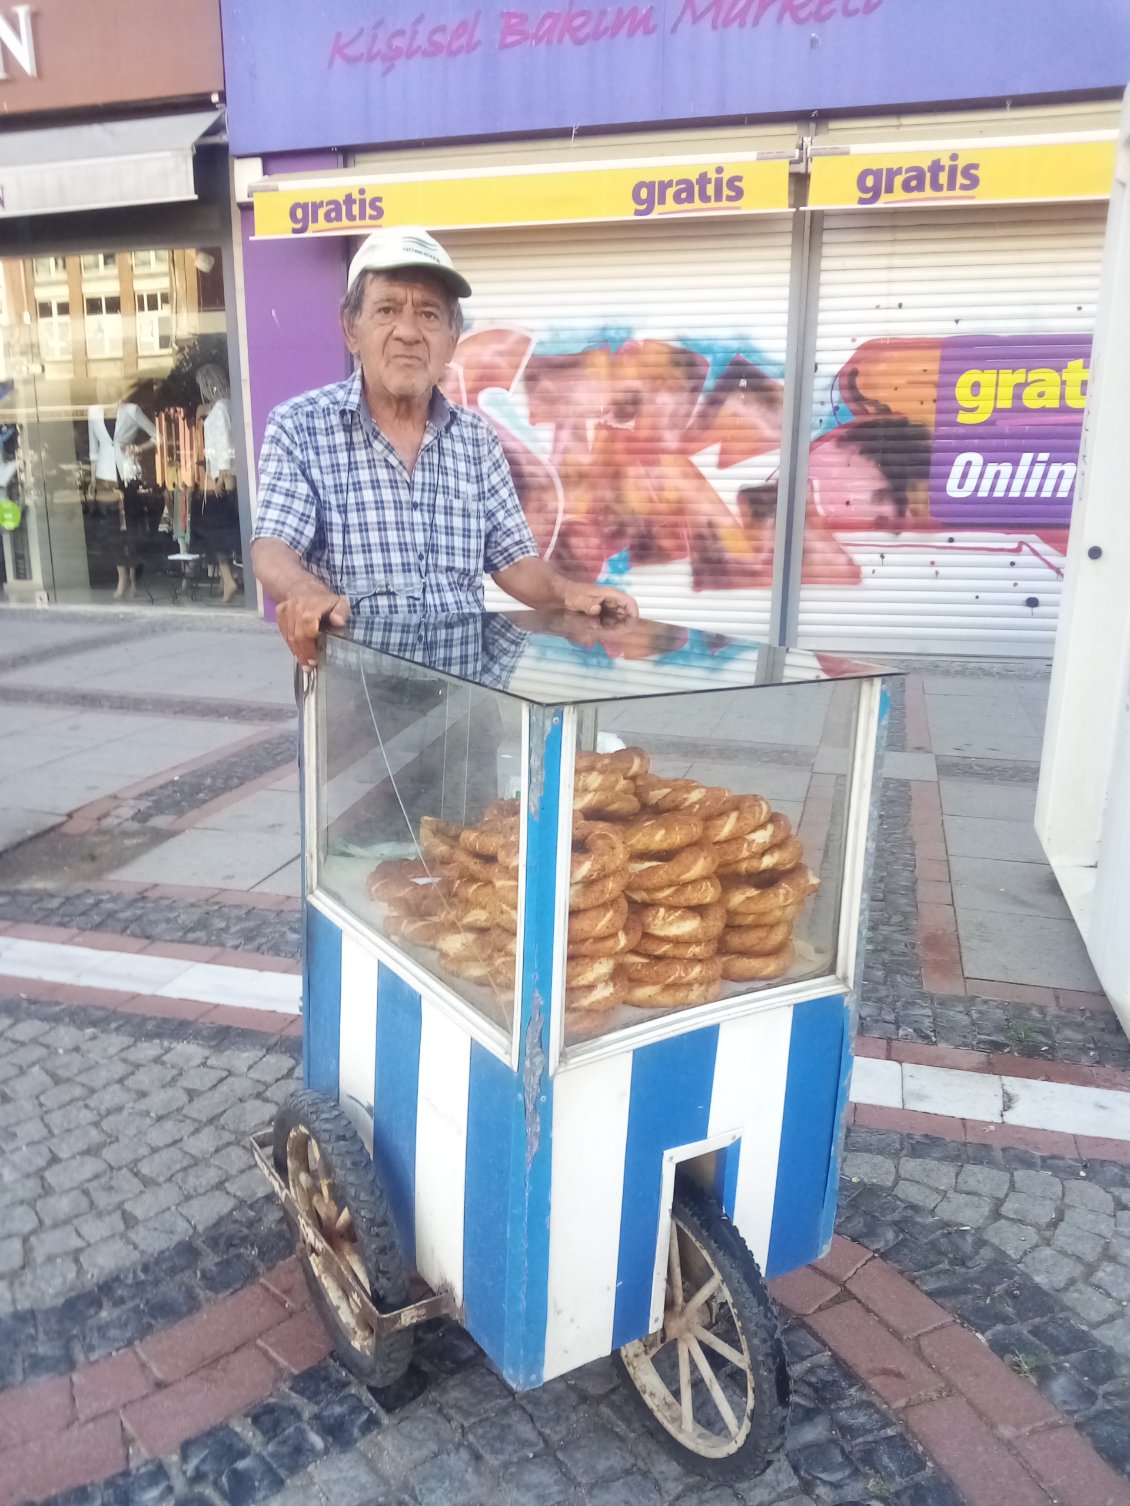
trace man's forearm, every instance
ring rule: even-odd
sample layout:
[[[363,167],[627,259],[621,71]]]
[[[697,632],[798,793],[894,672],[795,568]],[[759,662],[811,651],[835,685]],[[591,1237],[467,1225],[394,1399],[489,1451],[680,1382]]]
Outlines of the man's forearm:
[[[251,556],[254,572],[265,593],[278,602],[286,600],[297,591],[318,583],[317,578],[305,569],[298,554],[279,538],[262,537],[252,541]]]
[[[496,573],[493,578],[504,591],[527,607],[542,608],[564,605],[567,581],[546,559],[539,557],[527,557]]]

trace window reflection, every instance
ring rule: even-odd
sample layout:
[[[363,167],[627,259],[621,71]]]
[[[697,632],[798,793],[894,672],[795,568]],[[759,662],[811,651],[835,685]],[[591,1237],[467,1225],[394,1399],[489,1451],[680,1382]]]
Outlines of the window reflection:
[[[222,257],[217,247],[150,247],[124,253],[105,249],[0,261],[0,504],[1,586],[12,600],[176,602],[206,606],[242,601],[242,555],[227,358]]]

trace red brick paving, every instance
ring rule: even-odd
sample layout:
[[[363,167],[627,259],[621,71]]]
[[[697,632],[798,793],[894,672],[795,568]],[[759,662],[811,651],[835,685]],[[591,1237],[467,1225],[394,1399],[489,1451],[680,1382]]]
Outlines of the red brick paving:
[[[1036,1427],[1058,1422],[1059,1414],[1034,1386],[1011,1370],[977,1335],[955,1323],[924,1335],[918,1345],[923,1358],[952,1384],[995,1430],[1003,1435],[1024,1433]]]
[[[1054,1497],[1038,1485],[1010,1447],[993,1433],[961,1396],[951,1395],[908,1409],[902,1416],[907,1426],[934,1461],[958,1489],[969,1506],[1049,1506]]]
[[[950,1314],[922,1293],[885,1261],[871,1260],[846,1282],[846,1289],[873,1313],[877,1315],[900,1339],[915,1338],[952,1322]]]
[[[57,1494],[90,1482],[104,1479],[125,1469],[128,1463],[120,1418],[115,1415],[68,1428],[52,1436],[49,1447],[40,1442],[29,1443],[15,1449],[0,1452],[0,1506],[11,1506]]]
[[[840,1288],[834,1281],[827,1279],[810,1267],[805,1267],[770,1281],[770,1291],[774,1299],[794,1312],[805,1316],[809,1315],[838,1295]]]
[[[259,1340],[259,1346],[275,1361],[291,1373],[297,1374],[325,1360],[330,1354],[332,1348],[324,1326],[311,1308],[296,1314],[272,1330]]]
[[[853,1054],[859,1056],[980,1073],[987,1073],[1130,1092],[1130,1072],[1115,1068],[1024,1057],[1005,1052],[991,1053],[925,1043],[895,1041],[860,1034],[853,1044]]]
[[[125,1407],[120,1417],[127,1431],[146,1454],[153,1458],[175,1451],[185,1440],[227,1420],[231,1416],[270,1397],[280,1379],[280,1369],[255,1345],[226,1355],[174,1384]]]
[[[258,1282],[219,1300],[202,1311],[146,1339],[137,1346],[140,1357],[158,1381],[168,1384],[179,1380],[208,1363],[244,1347],[283,1321],[286,1315],[282,1303]]]
[[[943,1378],[926,1365],[879,1320],[853,1298],[807,1316],[808,1325],[851,1369],[855,1371],[888,1406],[899,1410],[944,1390]]]
[[[142,1397],[154,1389],[154,1382],[144,1367],[136,1350],[128,1349],[98,1362],[83,1366],[72,1375],[75,1410],[79,1421],[85,1421],[112,1411],[117,1412],[125,1405]]]
[[[969,993],[991,999],[1020,1004],[1026,1004],[1049,1008],[1056,1008],[1057,1000],[1053,989],[1030,985],[975,978],[969,978],[966,983]]]
[[[74,1408],[70,1377],[59,1377],[34,1381],[25,1386],[0,1393],[0,1451],[60,1431],[70,1423],[74,1415]]]
[[[839,1235],[834,1235],[828,1253],[814,1263],[814,1267],[832,1280],[841,1284],[845,1282],[868,1261],[874,1258],[869,1250]]]
[[[1130,1506],[1130,1485],[1107,1465],[1071,1426],[1061,1426],[1018,1440],[1016,1446],[1028,1466],[1045,1487],[1050,1487],[1061,1506]]]

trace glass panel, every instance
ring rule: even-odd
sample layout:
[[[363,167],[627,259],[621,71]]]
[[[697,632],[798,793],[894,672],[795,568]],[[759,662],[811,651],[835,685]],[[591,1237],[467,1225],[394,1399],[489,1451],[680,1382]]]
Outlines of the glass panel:
[[[576,817],[568,944],[565,1041],[571,1044],[663,1014],[833,972],[835,967],[847,827],[850,763],[858,706],[858,684],[829,682],[600,706],[582,714],[574,802]]]
[[[218,252],[154,247],[131,253],[134,286],[123,297],[116,251],[0,260],[0,498],[17,502],[22,512],[16,529],[0,530],[3,593],[10,600],[107,601],[129,597],[141,602],[222,605],[242,592],[241,549],[221,278],[218,307],[202,310],[194,297],[198,255],[220,266]]]
[[[393,941],[436,977],[446,982],[484,1018],[508,1030],[513,1020],[518,879],[517,850],[513,842],[499,855],[499,837],[517,838],[517,804],[496,810],[499,800],[513,801],[520,791],[522,706],[489,690],[462,685],[428,670],[383,659],[333,638],[318,678],[320,739],[317,794],[319,886],[368,927]],[[504,832],[495,822],[500,815],[509,823]]]

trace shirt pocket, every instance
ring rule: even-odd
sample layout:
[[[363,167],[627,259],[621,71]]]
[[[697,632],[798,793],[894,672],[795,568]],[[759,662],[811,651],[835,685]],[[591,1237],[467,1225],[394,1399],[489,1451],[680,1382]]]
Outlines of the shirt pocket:
[[[476,580],[482,576],[485,545],[485,527],[480,499],[467,500],[449,491],[442,491],[437,495],[431,553],[431,569]]]

